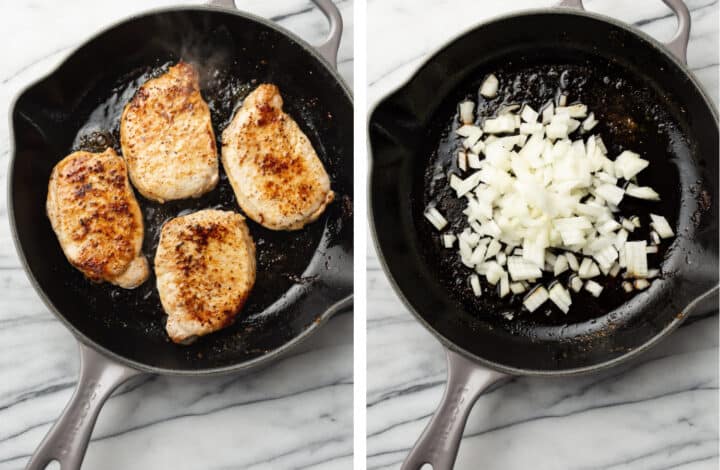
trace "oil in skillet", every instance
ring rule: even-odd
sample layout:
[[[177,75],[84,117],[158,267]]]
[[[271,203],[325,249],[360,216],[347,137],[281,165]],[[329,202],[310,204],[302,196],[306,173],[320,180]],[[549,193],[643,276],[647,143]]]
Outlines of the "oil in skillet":
[[[611,156],[615,156],[625,149],[633,149],[651,161],[650,167],[641,174],[640,180],[649,182],[661,193],[662,203],[648,202],[626,198],[621,204],[621,216],[641,215],[644,225],[629,236],[631,240],[649,239],[648,213],[662,214],[670,221],[676,221],[678,213],[679,182],[672,152],[673,141],[681,134],[668,112],[656,103],[660,102],[650,88],[627,79],[627,74],[619,66],[609,63],[600,66],[596,63],[531,65],[507,63],[491,71],[500,79],[500,88],[495,99],[485,99],[477,93],[485,74],[481,72],[456,94],[447,100],[436,114],[427,135],[430,153],[424,172],[415,182],[424,186],[413,194],[423,194],[423,201],[413,201],[414,220],[422,220],[422,213],[429,202],[435,204],[449,221],[448,231],[458,233],[465,228],[463,200],[457,198],[447,182],[449,173],[464,174],[458,169],[456,156],[462,141],[454,132],[459,126],[457,104],[467,97],[478,104],[477,119],[494,115],[505,105],[529,103],[538,111],[548,100],[555,100],[562,93],[568,94],[568,102],[581,101],[589,106],[601,123],[592,132],[602,136]],[[521,316],[530,323],[553,326],[591,321],[612,311],[628,300],[634,294],[627,294],[621,287],[622,278],[601,278],[605,289],[597,300],[586,292],[572,293],[573,303],[567,316],[549,302],[531,315],[521,307],[524,294],[498,298],[495,287],[483,281],[483,297],[475,297],[466,279],[472,272],[461,263],[455,249],[444,249],[438,232],[427,223],[419,223],[418,228],[423,253],[430,267],[440,273],[440,282],[466,310],[481,316],[490,315],[509,320]],[[661,264],[670,242],[663,242],[657,255],[649,255],[649,263],[655,267]],[[542,285],[548,286],[554,276],[545,274]],[[566,272],[558,278],[566,285],[570,273]]]
[[[268,230],[249,219],[247,221],[256,246],[257,277],[255,286],[236,323],[226,330],[251,329],[262,316],[273,314],[267,307],[283,308],[277,301],[294,285],[311,283],[312,279],[304,278],[303,274],[323,235],[325,216],[299,231],[281,232]],[[119,325],[126,328],[135,328],[162,341],[168,341],[164,328],[164,314],[156,288],[152,269],[150,278],[136,290],[126,290],[107,284],[91,284],[78,273],[65,280],[68,288],[79,291],[90,300],[106,325]],[[70,150],[102,151],[109,146],[121,153],[119,134],[120,117],[125,105],[144,82],[163,73],[177,60],[166,60],[151,66],[143,66],[129,72],[112,84],[103,84],[109,91],[89,107],[86,122],[81,124]],[[135,193],[143,213],[145,230],[143,251],[152,265],[163,223],[172,218],[206,208],[211,208],[241,212],[221,164],[219,182],[215,189],[199,198],[176,201],[160,204],[146,199]],[[258,83],[257,79],[242,80],[233,70],[218,68],[200,68],[201,91],[209,108],[219,150],[222,131],[231,120],[235,110]]]

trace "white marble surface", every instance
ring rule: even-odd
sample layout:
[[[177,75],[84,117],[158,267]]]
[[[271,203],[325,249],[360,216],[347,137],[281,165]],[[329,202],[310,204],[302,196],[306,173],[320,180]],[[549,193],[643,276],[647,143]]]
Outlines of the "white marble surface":
[[[126,388],[110,399],[101,414],[83,468],[108,470],[147,469],[340,469],[352,467],[352,353],[352,315],[345,313],[336,317],[290,357],[261,372],[245,377],[230,376],[204,379],[148,377],[138,385]],[[76,379],[78,364],[77,350],[71,334],[50,314],[29,284],[13,248],[7,220],[6,189],[9,142],[7,118],[0,119],[0,273],[0,470],[21,469],[69,398]],[[42,0],[30,2],[0,2],[0,57],[0,110],[4,117],[16,91],[50,71],[82,41],[102,27],[137,12],[165,5],[200,2],[179,0],[131,0],[100,2],[89,0],[61,2]],[[239,7],[264,17],[277,19],[280,24],[313,43],[319,43],[327,30],[323,16],[306,0],[237,0]],[[339,0],[346,27],[340,54],[340,70],[344,78],[352,85],[352,0]]]
[[[659,346],[633,362],[598,375],[559,379],[517,378],[481,397],[469,418],[456,469],[551,470],[610,469],[615,470],[718,469],[718,316],[704,318],[692,319]],[[388,284],[372,249],[368,256],[368,333],[367,357],[368,417],[368,469],[396,469],[426,424],[442,394],[445,378],[445,357],[439,344],[406,310]],[[405,81],[426,57],[448,40],[472,26],[501,13],[554,4],[553,0],[478,1],[472,0],[368,0],[368,73],[370,106]],[[688,0],[694,22],[689,50],[689,64],[716,102],[718,93],[718,0]],[[635,24],[657,38],[671,38],[675,22],[660,0],[587,0],[586,7]]]

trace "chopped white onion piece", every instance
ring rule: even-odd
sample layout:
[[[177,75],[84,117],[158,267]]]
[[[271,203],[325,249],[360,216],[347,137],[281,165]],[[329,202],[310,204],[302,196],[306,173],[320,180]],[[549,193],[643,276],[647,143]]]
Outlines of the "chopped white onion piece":
[[[653,230],[650,234],[651,239],[651,243],[654,245],[659,245],[661,241],[660,237],[657,232]]]
[[[526,104],[522,107],[521,115],[521,119],[526,123],[536,123],[538,119],[539,114],[530,105]]]
[[[497,94],[499,86],[499,81],[494,74],[490,74],[484,81],[481,86],[480,90],[480,94],[487,98],[494,98]]]
[[[670,238],[674,236],[674,233],[670,225],[665,217],[650,213],[651,222],[651,226],[657,233],[661,238]]]
[[[624,251],[627,274],[631,277],[644,278],[648,275],[646,241],[633,241],[631,242],[626,242]]]
[[[507,256],[504,252],[500,252],[494,257],[496,257],[496,261],[502,266],[505,266],[507,262]]]
[[[526,289],[522,282],[515,282],[514,283],[510,283],[510,289],[513,294],[520,294],[526,291]]]
[[[585,120],[583,121],[582,126],[585,131],[589,131],[593,129],[598,123],[598,122],[595,118],[594,113],[591,112]]]
[[[581,290],[583,286],[583,282],[580,278],[580,277],[574,274],[570,276],[569,281],[569,286],[573,291],[577,293]]]
[[[467,156],[466,152],[462,151],[461,150],[458,154],[458,167],[463,171],[467,171]]]
[[[627,281],[625,281],[622,283],[622,287],[626,293],[631,293],[634,289],[633,284]]]
[[[619,262],[615,262],[611,268],[609,272],[609,275],[613,277],[617,277],[621,269]]]
[[[527,295],[523,301],[523,304],[528,311],[533,312],[541,306],[548,300],[549,296],[548,292],[544,287],[540,285],[535,288]]]
[[[566,255],[562,254],[562,255],[557,256],[553,268],[553,272],[554,276],[558,276],[569,269],[569,264]]]
[[[568,252],[564,254],[568,262],[570,269],[576,272],[579,270],[579,263],[574,253]]]
[[[446,226],[448,222],[440,212],[434,207],[430,207],[426,209],[425,216],[428,221],[438,230],[442,230]]]
[[[469,278],[470,284],[474,294],[476,297],[480,297],[482,293],[480,282],[479,278],[477,274],[473,274],[469,276]]]
[[[594,257],[601,269],[605,271],[609,271],[612,267],[614,262],[618,259],[619,255],[617,251],[614,247],[610,245],[596,253]]]
[[[568,125],[559,123],[551,123],[545,126],[545,130],[546,136],[550,139],[564,139],[568,137]]]
[[[460,111],[460,119],[462,123],[467,124],[471,124],[474,120],[473,112],[475,107],[475,103],[469,100],[460,103],[459,107]]]
[[[623,198],[624,194],[623,189],[611,184],[603,184],[596,188],[596,194],[603,198],[605,200],[615,205],[619,205]]]
[[[622,230],[618,231],[614,245],[622,255],[624,248],[624,247],[629,235],[628,231],[624,229],[620,229]]]
[[[624,192],[629,196],[634,197],[640,199],[647,200],[660,201],[660,195],[652,188],[646,186],[642,187],[632,184],[628,184]]]
[[[482,136],[482,130],[478,125],[465,124],[457,129],[455,133],[462,137],[469,137],[478,134],[478,137]]]
[[[542,273],[539,267],[535,264],[526,260],[519,256],[511,256],[507,258],[507,265],[508,271],[513,280],[513,281],[534,280],[542,277]]]
[[[567,314],[572,303],[572,300],[570,294],[559,282],[555,282],[549,289],[549,297],[558,308]]]
[[[650,246],[647,246],[646,249],[646,253],[650,254],[654,254],[658,253],[658,247],[654,245]]]
[[[483,124],[483,132],[490,134],[497,134],[514,132],[517,127],[515,117],[509,113],[504,115],[500,115],[495,118],[486,119]]]
[[[629,180],[633,178],[649,165],[649,161],[642,159],[637,153],[625,150],[616,159],[614,163],[615,171],[615,175]]]
[[[470,153],[468,154],[467,155],[467,163],[470,168],[474,169],[478,169],[481,167],[479,155],[475,153]]]
[[[509,294],[510,292],[508,274],[504,271],[500,279],[499,294],[499,298],[503,298]]]
[[[635,226],[630,219],[626,218],[623,218],[621,222],[623,229],[627,230],[628,232],[632,232],[634,231],[636,227]]]
[[[452,248],[457,238],[455,234],[449,233],[447,233],[443,235],[443,244],[445,248]]]
[[[603,290],[603,286],[594,281],[590,280],[585,283],[585,289],[590,293],[596,298],[600,296]]]
[[[520,123],[519,130],[520,134],[527,135],[541,133],[544,131],[544,126],[540,123],[534,122],[536,123]]]
[[[616,231],[622,227],[617,221],[613,219],[609,219],[597,228],[598,232],[601,234],[608,234]]]
[[[596,277],[600,275],[600,271],[596,263],[592,259],[588,258],[584,258],[578,270],[578,274],[581,279],[588,279]]]
[[[486,256],[486,259],[490,259],[494,257],[501,251],[502,247],[500,243],[495,239],[493,238],[490,242],[488,248]]]
[[[570,106],[561,105],[555,108],[555,114],[566,114],[572,118],[583,118],[587,116],[588,109],[586,105],[578,103]]]
[[[558,96],[558,107],[565,107],[567,103],[567,96],[566,94],[562,94]]]
[[[476,265],[482,263],[486,258],[487,247],[487,243],[479,243],[475,248],[472,253],[469,260],[470,264]]]
[[[485,272],[486,271],[485,275],[488,282],[492,285],[496,285],[500,280],[502,276],[505,272],[503,268],[497,262],[492,261],[483,264],[486,266]]]
[[[649,287],[650,283],[645,279],[638,279],[633,282],[635,289],[639,290],[643,290]]]

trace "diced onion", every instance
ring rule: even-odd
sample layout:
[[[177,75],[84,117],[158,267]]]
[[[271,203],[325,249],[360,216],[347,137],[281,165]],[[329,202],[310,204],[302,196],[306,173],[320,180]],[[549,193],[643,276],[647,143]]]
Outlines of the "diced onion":
[[[530,262],[519,256],[511,256],[507,258],[507,265],[508,271],[513,280],[513,281],[534,280],[542,277],[541,269],[535,264]]]
[[[592,280],[590,280],[585,283],[585,289],[595,297],[599,297],[601,294],[603,290],[603,286],[596,282]]]
[[[522,107],[521,115],[521,119],[526,123],[536,123],[538,119],[539,114],[530,105],[526,104]]]
[[[536,111],[528,103],[504,105],[495,116],[476,115],[480,108],[470,100],[463,101],[458,108],[462,124],[455,132],[462,140],[463,149],[457,154],[457,169],[447,175],[448,183],[458,197],[467,201],[463,212],[466,226],[462,232],[442,234],[442,244],[450,249],[456,245],[461,262],[474,272],[469,282],[485,277],[488,283],[497,286],[492,292],[502,298],[510,294],[529,292],[522,303],[532,312],[550,298],[560,310],[567,313],[572,302],[570,291],[577,293],[583,289],[598,297],[603,289],[600,279],[622,276],[638,281],[659,275],[659,270],[648,269],[648,253],[658,253],[661,239],[675,236],[666,218],[652,214],[650,241],[628,241],[629,234],[641,226],[639,216],[624,218],[619,215],[625,196],[651,201],[659,201],[659,195],[652,187],[640,185],[638,174],[650,164],[638,154],[626,149],[616,157],[608,154],[608,149],[599,135],[589,135],[599,121],[583,102],[567,105],[568,97],[564,92],[557,95],[557,103],[550,102]],[[499,87],[498,78],[490,74],[481,87],[480,93],[487,98],[496,97]],[[447,226],[447,220],[434,208],[428,207],[424,216],[440,231]],[[556,278],[547,288],[541,284],[545,272]],[[562,286],[557,279],[570,269],[568,284]],[[630,284],[631,291],[641,289]]]
[[[660,200],[660,196],[655,190],[650,187],[645,186],[641,187],[633,184],[629,184],[625,189],[625,193],[629,196],[634,197],[640,199],[658,201]]]
[[[665,217],[658,215],[654,214],[650,214],[651,221],[651,226],[655,231],[661,238],[670,238],[674,236],[674,233],[670,225]]]
[[[573,253],[569,252],[568,251],[565,255],[569,265],[570,269],[576,272],[579,270],[579,263],[576,257]]]
[[[440,212],[434,207],[430,207],[426,209],[425,215],[426,219],[438,230],[442,230],[446,226],[448,222]]]
[[[443,235],[443,243],[445,248],[452,248],[457,238],[455,234],[449,233],[447,233]]]
[[[633,284],[627,281],[625,281],[622,283],[622,287],[625,292],[628,293],[632,292],[634,289]]]
[[[523,300],[523,304],[528,311],[533,312],[541,306],[549,299],[549,295],[547,290],[542,286],[538,286],[530,292]]]
[[[648,275],[646,241],[633,241],[631,242],[626,242],[624,252],[627,271],[629,277],[644,278]]]
[[[494,74],[490,74],[484,81],[481,86],[480,90],[480,94],[487,98],[494,98],[497,94],[499,86],[499,80]]]
[[[577,275],[573,274],[569,279],[569,286],[574,292],[579,293],[583,286],[583,281]]]
[[[480,297],[482,293],[479,277],[477,274],[473,274],[469,276],[469,278],[470,284],[474,294],[476,297]]]
[[[635,289],[639,290],[643,290],[649,287],[650,283],[645,279],[636,279],[633,284]]]
[[[503,298],[509,294],[510,293],[509,282],[508,274],[504,271],[500,279],[499,294],[499,298]]]
[[[569,293],[559,282],[555,282],[549,289],[549,297],[558,308],[567,314],[572,303],[571,297]]]
[[[615,172],[617,177],[621,177],[630,180],[643,170],[649,165],[648,161],[643,159],[636,153],[625,150],[615,159]]]
[[[471,101],[465,101],[459,104],[460,112],[460,120],[465,124],[470,124],[474,121],[473,110],[474,112],[475,103]]]
[[[562,255],[557,256],[553,268],[553,272],[554,276],[558,276],[569,269],[569,264],[566,255],[562,254]]]

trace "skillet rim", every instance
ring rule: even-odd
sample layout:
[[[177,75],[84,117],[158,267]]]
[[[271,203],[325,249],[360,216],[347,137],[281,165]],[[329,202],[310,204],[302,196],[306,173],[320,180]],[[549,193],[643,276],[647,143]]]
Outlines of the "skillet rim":
[[[33,275],[24,252],[21,247],[15,218],[13,191],[15,184],[14,172],[17,149],[13,120],[18,102],[26,93],[57,74],[59,70],[79,51],[97,40],[108,31],[125,24],[147,17],[160,14],[178,12],[209,12],[238,16],[274,30],[286,38],[295,42],[325,68],[338,84],[353,108],[354,104],[352,92],[342,77],[316,49],[305,40],[271,20],[237,9],[232,10],[218,6],[201,4],[175,7],[163,7],[146,10],[108,23],[81,42],[61,58],[51,70],[20,89],[14,96],[8,109],[9,147],[8,179],[6,193],[9,224],[14,247],[24,272],[33,288],[47,308],[72,334],[77,341],[94,349],[110,360],[139,371],[170,376],[213,376],[234,373],[242,373],[261,368],[280,358],[302,343],[340,311],[353,305],[353,291],[329,306],[321,313],[299,334],[279,347],[249,360],[225,366],[194,369],[175,369],[153,366],[121,356],[85,335],[78,329],[55,307]]]
[[[406,308],[424,328],[434,336],[445,349],[458,353],[481,366],[513,376],[559,377],[574,376],[588,374],[608,369],[635,358],[660,342],[681,325],[692,309],[707,298],[717,297],[719,291],[717,286],[702,294],[688,303],[678,315],[653,337],[635,348],[607,361],[581,367],[552,370],[516,368],[480,357],[458,346],[435,329],[425,319],[413,306],[410,300],[399,286],[390,270],[378,238],[375,222],[375,211],[372,201],[372,188],[375,172],[372,155],[372,140],[370,136],[370,129],[377,109],[389,100],[402,93],[407,86],[416,79],[423,69],[434,61],[450,47],[472,32],[493,24],[524,16],[555,15],[580,16],[615,26],[647,42],[649,46],[661,53],[682,71],[699,93],[713,117],[716,127],[719,121],[718,109],[689,67],[668,50],[663,43],[632,25],[602,14],[569,7],[546,7],[548,8],[526,9],[493,17],[463,30],[432,51],[406,80],[386,94],[371,107],[366,129],[369,167],[367,185],[367,203],[371,234],[378,259],[385,275],[394,291]]]

